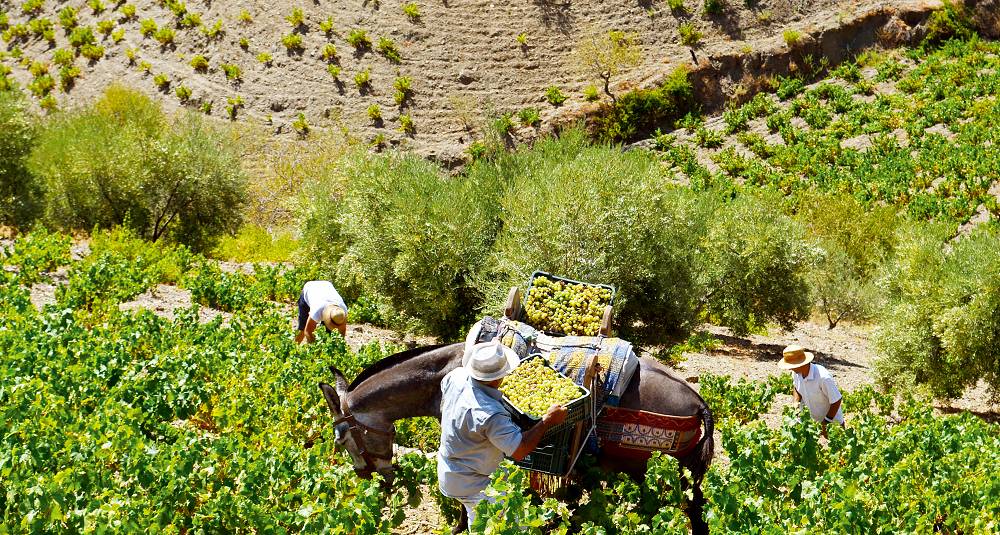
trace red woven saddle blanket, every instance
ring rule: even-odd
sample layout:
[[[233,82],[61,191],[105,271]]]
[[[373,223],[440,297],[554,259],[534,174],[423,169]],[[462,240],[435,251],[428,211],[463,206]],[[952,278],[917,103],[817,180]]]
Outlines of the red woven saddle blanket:
[[[672,416],[643,411],[610,406],[606,406],[597,419],[596,428],[599,449],[605,454],[640,459],[648,459],[653,451],[660,451],[678,457],[685,455],[696,446],[702,435],[701,421],[699,416]]]

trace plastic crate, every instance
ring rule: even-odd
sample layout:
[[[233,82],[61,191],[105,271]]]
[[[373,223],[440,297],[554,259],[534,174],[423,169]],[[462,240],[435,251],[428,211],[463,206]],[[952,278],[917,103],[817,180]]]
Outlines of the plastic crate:
[[[584,392],[581,396],[566,405],[567,416],[564,422],[547,430],[543,437],[543,441],[549,437],[553,437],[567,429],[571,430],[579,421],[588,421],[593,418],[593,404],[591,398],[591,391],[585,387],[577,385]],[[504,395],[501,399],[501,403],[507,408],[511,415],[512,421],[524,430],[528,430],[542,420],[523,413]],[[540,354],[534,354],[523,360],[522,363],[535,359],[542,359],[547,367],[551,368]],[[569,380],[569,378],[556,370],[557,374]]]
[[[607,304],[613,307],[616,296],[616,288],[612,285],[585,282],[558,276],[542,271],[534,271],[527,281],[527,288],[523,295],[518,320],[527,323],[526,312],[526,306],[527,300],[534,282],[536,278],[544,278],[553,281],[560,281],[565,283],[596,287],[610,290],[611,296]],[[565,333],[557,331],[542,331],[546,334],[556,336],[566,336]]]
[[[570,452],[571,443],[574,432],[574,426],[563,429],[551,436],[547,434],[535,449],[520,461],[515,461],[516,465],[525,469],[560,476],[565,475],[570,461],[574,452]]]

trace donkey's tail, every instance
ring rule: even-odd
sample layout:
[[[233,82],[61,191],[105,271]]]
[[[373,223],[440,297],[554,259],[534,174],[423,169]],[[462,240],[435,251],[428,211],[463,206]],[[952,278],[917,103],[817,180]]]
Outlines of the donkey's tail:
[[[695,464],[696,469],[692,471],[692,475],[696,484],[700,484],[702,478],[713,460],[715,447],[714,432],[714,421],[712,413],[707,404],[698,410],[704,427],[704,433],[695,449],[695,454],[697,462]]]

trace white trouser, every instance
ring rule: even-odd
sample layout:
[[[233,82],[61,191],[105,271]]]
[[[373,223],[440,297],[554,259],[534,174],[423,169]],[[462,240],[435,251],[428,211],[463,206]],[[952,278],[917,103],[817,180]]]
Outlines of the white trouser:
[[[468,525],[470,533],[475,517],[475,509],[477,504],[485,499],[490,503],[495,503],[495,498],[489,497],[482,492],[469,497],[457,498],[464,507],[467,513],[468,519]]]

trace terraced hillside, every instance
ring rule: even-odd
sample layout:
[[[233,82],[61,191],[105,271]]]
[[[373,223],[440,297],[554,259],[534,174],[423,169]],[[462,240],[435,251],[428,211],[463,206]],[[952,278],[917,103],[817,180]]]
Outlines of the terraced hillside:
[[[785,30],[818,37],[877,12],[921,13],[939,2],[908,0],[887,3],[827,0],[697,1],[524,1],[498,3],[482,0],[391,2],[349,0],[334,2],[184,2],[176,0],[0,1],[0,28],[4,33],[2,63],[13,79],[31,87],[42,107],[67,106],[92,98],[112,82],[121,82],[158,96],[171,107],[187,106],[220,118],[247,117],[272,125],[277,134],[340,125],[361,139],[407,147],[450,163],[459,160],[485,110],[513,113],[530,106],[541,111],[541,129],[556,115],[575,115],[588,106],[581,93],[598,79],[580,69],[575,53],[585,36],[614,29],[636,33],[643,53],[637,66],[611,80],[613,91],[658,80],[681,64],[712,66],[713,58],[731,54],[767,56],[770,50],[783,47]],[[555,86],[569,98],[558,109],[545,100],[546,89]],[[681,26],[689,37],[701,35],[692,49],[681,44]],[[532,137],[536,127],[523,127],[517,136]]]

